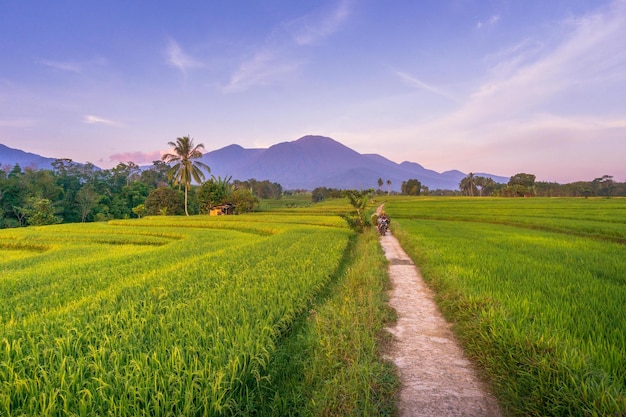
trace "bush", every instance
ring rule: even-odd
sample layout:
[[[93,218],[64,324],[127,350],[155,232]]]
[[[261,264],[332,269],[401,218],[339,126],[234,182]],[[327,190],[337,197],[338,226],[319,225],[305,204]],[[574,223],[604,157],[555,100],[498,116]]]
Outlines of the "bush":
[[[148,215],[158,215],[165,209],[168,214],[179,215],[184,214],[184,196],[182,192],[168,187],[160,187],[150,192],[145,202],[146,211]]]

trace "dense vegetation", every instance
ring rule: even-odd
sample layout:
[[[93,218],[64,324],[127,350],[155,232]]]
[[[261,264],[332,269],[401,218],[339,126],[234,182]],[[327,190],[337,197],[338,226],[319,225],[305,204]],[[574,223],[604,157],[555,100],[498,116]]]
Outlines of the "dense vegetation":
[[[52,170],[22,169],[18,164],[7,170],[0,169],[0,228],[61,223],[87,222],[140,217],[144,215],[165,214],[182,214],[185,210],[184,190],[174,184],[176,179],[168,176],[170,166],[162,161],[155,161],[149,169],[142,169],[134,163],[120,164],[111,170],[101,170],[90,164],[83,165],[63,158],[54,162]],[[213,206],[228,202],[234,204],[240,212],[250,211],[260,199],[277,198],[283,193],[282,187],[267,180],[232,181],[228,178],[212,177],[202,183],[191,187],[188,191],[188,211],[192,214],[208,213]]]
[[[195,158],[202,154],[195,148],[189,148],[180,145],[193,145],[193,139],[182,137],[173,142],[175,153],[165,155],[167,161],[154,161],[150,168],[141,168],[132,162],[122,163],[109,170],[98,169],[92,164],[79,164],[67,159],[57,159],[50,170],[23,169],[19,165],[0,167],[0,228],[66,223],[100,221],[115,219],[136,218],[148,215],[207,214],[215,207],[227,203],[232,205],[238,214],[256,209],[262,199],[277,199],[301,190],[284,190],[280,184],[254,178],[243,181],[211,176],[205,180],[210,168],[202,164],[195,170],[181,171],[177,161],[184,166],[185,159],[176,155],[185,151]],[[409,179],[401,184],[401,195],[459,196],[576,196],[626,196],[626,183],[615,182],[611,176],[606,175],[593,181],[568,184],[537,182],[534,175],[522,173],[514,175],[507,184],[498,184],[491,179],[470,174],[460,182],[458,190],[430,190],[417,179]],[[319,187],[311,191],[310,201],[314,203],[344,196],[346,190]],[[385,182],[379,177],[375,193],[379,195],[395,194],[390,191],[391,181]]]
[[[383,415],[393,410],[392,392],[394,386],[391,367],[380,362],[378,336],[389,314],[384,305],[385,261],[374,234],[354,234],[338,215],[346,210],[346,201],[336,202],[309,209],[288,209],[238,216],[162,216],[94,223],[43,226],[0,230],[0,382],[0,415],[64,416],[68,415]]]
[[[491,178],[476,175],[470,173],[460,181],[458,189],[453,190],[447,189],[430,189],[418,179],[413,178],[402,182],[399,194],[410,196],[439,196],[504,197],[605,197],[626,196],[626,183],[621,183],[614,181],[612,176],[606,175],[590,181],[582,181],[565,184],[537,181],[535,174],[519,173],[511,177],[507,183],[497,183]],[[312,191],[312,199],[314,203],[330,198],[337,198],[342,196],[342,190],[326,187],[318,187]],[[399,193],[390,191],[391,181],[387,181],[387,189],[384,188],[385,182],[379,177],[375,194],[380,195],[395,195]]]
[[[572,183],[562,184],[551,182],[536,181],[536,176],[532,174],[519,173],[511,177],[506,184],[497,183],[490,178],[475,175],[471,173],[460,181],[458,195],[471,196],[527,197],[535,196],[544,197],[599,197],[626,196],[626,183],[621,183],[614,181],[612,176],[606,175],[590,181],[581,181]],[[427,189],[423,194],[440,195],[452,195],[455,194],[445,190],[438,190],[429,193]]]
[[[626,265],[626,199],[563,199],[391,198],[385,208],[393,219],[392,228],[405,249],[420,267],[425,278],[437,292],[439,305],[450,320],[456,323],[455,328],[468,354],[480,364],[505,410],[512,415],[557,416],[566,415],[621,416],[626,414]]]

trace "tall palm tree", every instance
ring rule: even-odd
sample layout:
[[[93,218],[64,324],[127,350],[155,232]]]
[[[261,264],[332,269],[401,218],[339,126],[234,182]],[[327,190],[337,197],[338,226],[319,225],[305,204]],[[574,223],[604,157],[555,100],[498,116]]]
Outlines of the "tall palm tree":
[[[459,185],[461,190],[465,195],[470,196],[474,196],[474,190],[476,189],[475,178],[474,174],[470,172],[466,177],[462,179]]]
[[[192,160],[202,157],[203,144],[194,145],[193,139],[188,136],[176,138],[176,142],[167,142],[173,148],[173,152],[164,154],[161,159],[168,164],[175,163],[168,171],[168,177],[171,182],[173,180],[174,185],[184,185],[185,197],[184,205],[185,209],[185,214],[189,217],[188,208],[188,190],[193,180],[199,183],[204,180],[203,168],[210,172],[210,168],[205,164],[199,161]]]

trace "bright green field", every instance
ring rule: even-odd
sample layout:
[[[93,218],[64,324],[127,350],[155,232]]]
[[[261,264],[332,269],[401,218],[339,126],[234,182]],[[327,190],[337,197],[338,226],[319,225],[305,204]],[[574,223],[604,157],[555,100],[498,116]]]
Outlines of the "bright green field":
[[[298,348],[288,347],[295,338],[302,338],[300,345],[317,343],[329,335],[308,339],[290,329],[314,307],[322,310],[322,303],[333,302],[327,293],[330,285],[342,285],[351,274],[348,268],[359,268],[352,247],[363,245],[378,255],[370,286],[383,282],[380,272],[384,266],[373,240],[361,242],[338,216],[322,212],[310,210],[292,215],[264,213],[223,217],[159,217],[102,223],[60,225],[0,230],[0,416],[131,415],[269,415],[274,414],[315,415],[315,409],[330,410],[349,407],[346,402],[334,405],[325,397],[314,399],[315,378],[309,381],[310,393],[281,381],[279,355],[302,355]],[[363,398],[355,397],[364,410],[378,407],[369,384],[375,373],[365,368],[372,375],[355,374],[354,380],[366,381]],[[318,349],[336,368],[346,369],[329,349],[342,343]],[[301,333],[312,332],[318,320],[332,320],[326,315],[297,325]],[[353,326],[355,317],[344,317]],[[334,377],[332,371],[318,377]],[[298,357],[316,363],[314,358]]]
[[[347,211],[346,201],[336,200],[301,208],[276,206],[267,212],[227,217],[160,217],[105,223],[61,225],[0,231],[0,416],[149,415],[293,415],[310,416],[393,415],[394,370],[382,360],[380,333],[391,314],[385,307],[386,264],[374,232],[356,236],[338,215]],[[392,219],[392,229],[438,294],[439,304],[452,322],[467,352],[479,365],[508,415],[626,415],[626,199],[389,198],[384,207]]]
[[[457,198],[391,198],[384,207],[392,219],[392,229],[404,248],[418,264],[425,278],[436,291],[444,313],[452,320],[466,350],[481,366],[506,412],[514,415],[559,416],[563,415],[614,416],[626,415],[626,199],[535,199]]]

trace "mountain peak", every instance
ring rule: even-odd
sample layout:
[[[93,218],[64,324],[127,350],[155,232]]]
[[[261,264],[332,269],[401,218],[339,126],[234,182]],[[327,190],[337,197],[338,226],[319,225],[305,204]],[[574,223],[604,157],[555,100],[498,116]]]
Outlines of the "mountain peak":
[[[296,140],[278,143],[266,149],[257,149],[254,154],[249,154],[250,150],[240,148],[228,147],[233,153],[226,159],[223,150],[206,153],[202,160],[209,165],[214,175],[229,176],[238,179],[247,179],[268,180],[279,183],[286,189],[313,189],[317,187],[348,188],[362,189],[376,188],[378,178],[391,182],[391,190],[399,190],[403,181],[413,178],[417,178],[431,189],[458,189],[459,179],[457,175],[441,174],[427,169],[416,163],[405,162],[400,165],[376,154],[361,154],[331,138],[317,135],[306,135]]]
[[[301,144],[312,144],[329,143],[333,143],[338,144],[340,143],[331,138],[323,136],[315,135],[306,135],[294,141],[294,143]]]
[[[275,144],[268,148],[247,148],[234,144],[204,154],[201,160],[211,168],[211,174],[225,178],[230,177],[240,180],[254,179],[267,180],[281,184],[286,189],[312,189],[319,187],[366,189],[376,188],[379,177],[385,182],[390,181],[392,191],[399,191],[403,181],[414,178],[431,189],[458,189],[458,185],[464,174],[458,171],[439,173],[425,168],[414,162],[395,163],[377,154],[361,154],[331,138],[317,135],[306,135],[294,141]],[[32,154],[28,155],[24,152],[0,146],[0,163],[3,167],[9,164],[20,163],[22,167],[33,165]],[[34,155],[40,167],[50,169],[50,163],[55,160]],[[492,176],[498,183],[509,179]]]

